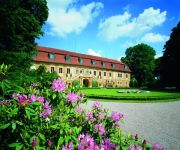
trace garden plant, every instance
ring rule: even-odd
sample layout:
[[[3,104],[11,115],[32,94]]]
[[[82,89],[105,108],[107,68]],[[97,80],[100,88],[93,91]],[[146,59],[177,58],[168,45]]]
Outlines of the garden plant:
[[[44,150],[48,149],[57,150],[108,150],[163,150],[164,148],[159,146],[156,144],[151,145],[145,140],[138,137],[138,135],[125,135],[121,128],[121,123],[124,117],[124,114],[115,112],[110,113],[108,110],[104,109],[98,101],[94,102],[91,112],[81,108],[81,104],[86,102],[86,100],[83,93],[79,93],[77,88],[66,89],[66,86],[61,78],[55,78],[50,84],[45,86],[39,82],[33,83],[29,86],[25,86],[14,93],[8,95],[4,94],[1,95],[0,106],[0,148],[4,150],[10,149],[14,149],[18,150],[23,149]],[[2,93],[6,91],[1,91]],[[2,90],[2,83],[1,88]]]

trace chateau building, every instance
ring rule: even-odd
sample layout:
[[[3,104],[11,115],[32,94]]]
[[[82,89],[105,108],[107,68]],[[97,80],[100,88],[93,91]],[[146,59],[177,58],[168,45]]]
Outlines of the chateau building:
[[[32,66],[36,69],[41,65],[45,65],[45,66],[49,72],[53,72],[56,71],[60,77],[61,78],[65,81],[68,86],[71,86],[73,81],[77,80],[80,82],[80,86],[92,87],[93,82],[97,82],[99,87],[129,87],[130,78],[130,74],[131,72],[127,65],[119,61],[111,59],[100,57],[89,55],[72,52],[51,48],[40,46],[37,47],[38,51],[37,56],[34,57],[34,66]]]

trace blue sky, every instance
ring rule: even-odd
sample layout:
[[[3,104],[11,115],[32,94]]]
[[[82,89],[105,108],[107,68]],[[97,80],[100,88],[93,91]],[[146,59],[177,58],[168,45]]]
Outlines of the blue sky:
[[[44,35],[37,40],[38,45],[61,49],[80,53],[100,56],[119,60],[121,57],[125,56],[125,52],[128,47],[141,43],[145,43],[153,47],[156,51],[156,57],[161,56],[163,51],[163,47],[170,35],[172,27],[175,27],[180,19],[180,0],[93,0],[48,0],[49,14],[48,19],[43,27]]]

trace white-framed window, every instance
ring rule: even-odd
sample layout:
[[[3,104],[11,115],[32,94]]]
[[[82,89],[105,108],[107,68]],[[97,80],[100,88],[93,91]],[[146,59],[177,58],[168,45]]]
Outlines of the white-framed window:
[[[76,74],[79,74],[79,69],[76,69]]]
[[[94,71],[94,76],[96,76],[96,71]]]
[[[50,73],[53,73],[55,71],[55,67],[53,66],[51,66],[50,69]]]
[[[81,69],[80,72],[82,74],[84,74],[84,69]]]
[[[104,76],[106,76],[106,72],[104,72]]]
[[[54,53],[49,53],[48,56],[49,60],[54,60],[55,58],[55,57]]]
[[[67,55],[65,57],[65,62],[71,62],[71,57]]]
[[[78,60],[79,64],[83,64],[83,58],[78,58]]]
[[[126,78],[128,78],[128,74],[126,72]]]
[[[104,69],[106,67],[106,63],[105,62],[101,62],[101,65]]]
[[[118,78],[122,78],[122,73],[118,73]]]
[[[63,72],[63,68],[59,67],[59,73],[62,73]]]
[[[70,68],[67,68],[67,74],[70,74]]]
[[[114,70],[115,68],[115,64],[111,64],[111,66]]]
[[[110,73],[109,71],[109,77],[113,76],[112,75],[111,71]]]
[[[95,60],[91,60],[91,65],[94,66],[96,65],[96,61]]]

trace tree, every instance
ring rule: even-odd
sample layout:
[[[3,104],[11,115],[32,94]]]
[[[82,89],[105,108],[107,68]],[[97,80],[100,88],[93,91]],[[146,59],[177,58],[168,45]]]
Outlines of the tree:
[[[166,43],[164,47],[165,50],[161,59],[160,72],[160,76],[161,82],[163,86],[173,86],[179,88],[180,88],[180,73],[178,69],[180,65],[180,22],[179,22],[176,27],[173,28],[169,39]]]
[[[154,58],[155,54],[155,50],[151,47],[147,45],[142,43],[143,44],[139,44],[133,47],[129,47],[126,51],[125,53],[126,55],[125,57],[121,59],[121,61],[127,64],[131,70],[132,72],[132,76],[137,80],[138,86],[147,86],[151,84],[154,79],[154,75],[153,74],[155,67],[155,60]]]
[[[35,54],[36,50],[36,44],[35,39],[42,35],[43,33],[41,29],[43,24],[44,24],[47,19],[48,15],[48,9],[46,0],[0,0],[0,21],[1,19],[0,28],[0,63],[4,63],[8,64],[10,63],[15,65],[13,66],[17,66],[17,63],[25,66],[29,66],[33,55]]]

